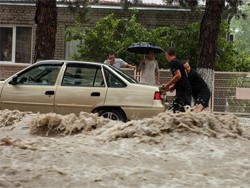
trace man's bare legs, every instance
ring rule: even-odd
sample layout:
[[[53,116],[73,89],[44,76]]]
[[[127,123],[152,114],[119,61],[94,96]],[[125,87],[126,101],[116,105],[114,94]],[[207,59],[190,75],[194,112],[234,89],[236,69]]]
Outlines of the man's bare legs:
[[[207,111],[208,112],[209,111],[209,107],[204,108],[202,104],[196,104],[194,108],[195,113],[196,112]]]

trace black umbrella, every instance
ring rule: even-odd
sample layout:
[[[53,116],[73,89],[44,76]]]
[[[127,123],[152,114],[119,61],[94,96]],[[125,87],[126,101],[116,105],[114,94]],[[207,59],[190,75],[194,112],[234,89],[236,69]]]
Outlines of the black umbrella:
[[[145,54],[149,52],[149,51],[153,51],[155,53],[162,53],[164,50],[162,48],[155,44],[147,42],[140,42],[138,43],[134,43],[127,48],[127,52],[128,51],[132,53],[141,54]]]

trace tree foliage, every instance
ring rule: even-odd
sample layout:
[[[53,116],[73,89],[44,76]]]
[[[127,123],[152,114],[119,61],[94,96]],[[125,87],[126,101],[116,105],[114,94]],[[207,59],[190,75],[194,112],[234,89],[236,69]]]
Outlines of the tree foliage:
[[[250,48],[249,50],[250,42],[250,29],[249,25],[250,21],[250,1],[248,1],[248,3],[243,6],[241,6],[241,11],[244,16],[240,17],[236,17],[231,20],[230,26],[230,32],[234,35],[234,39],[232,43],[240,54],[237,58],[236,64],[235,67],[241,67],[239,68],[245,67],[243,68],[249,71],[250,71]]]
[[[85,41],[78,45],[78,52],[76,53],[74,58],[80,60],[86,60],[102,62],[106,59],[109,51],[114,51],[117,56],[132,64],[136,65],[144,56],[131,53],[126,50],[128,46],[135,42],[150,42],[155,43],[165,49],[173,43],[178,52],[178,58],[183,59],[189,59],[192,66],[196,68],[199,55],[199,33],[200,35],[199,23],[189,25],[181,30],[173,27],[159,27],[151,30],[144,27],[136,21],[136,13],[133,13],[129,19],[121,19],[115,18],[113,14],[101,19],[96,23],[95,27],[86,29],[86,33],[83,34],[79,22],[77,27],[67,31],[67,40],[78,40]],[[224,21],[221,28],[218,43],[218,49],[216,56],[215,70],[230,71],[247,71],[247,66],[243,66],[244,59],[242,59],[241,52],[237,51],[234,45],[226,40],[225,33],[227,33],[229,28],[226,21]],[[156,59],[157,59],[161,68],[168,68],[165,56],[166,54],[162,53],[156,55]]]
[[[241,13],[237,7],[245,2],[242,0],[203,0],[205,3],[205,9],[204,13],[203,18],[200,25],[199,51],[199,55],[198,66],[201,68],[214,70],[215,66],[216,55],[218,52],[218,38],[219,34],[220,26],[222,19],[223,12],[226,10],[228,11],[229,19],[236,15],[240,15]],[[165,0],[166,3],[170,4],[177,3],[181,6],[185,6],[194,9],[198,6],[198,0]]]
[[[67,5],[69,9],[72,14],[73,16],[74,14],[74,19],[78,21],[79,22],[84,22],[89,20],[89,12],[90,8],[89,6],[93,0],[92,1],[90,0],[62,0],[63,3]],[[100,0],[96,0],[96,4],[98,1]]]
[[[249,25],[250,21],[250,2],[249,5],[242,6],[242,11],[243,11],[245,16],[244,17],[234,18],[231,22],[231,31],[234,35],[234,40],[236,44],[238,49],[245,51],[246,51],[246,53],[250,54],[250,48],[249,50],[250,42],[250,29]]]
[[[219,37],[218,46],[218,51],[216,57],[215,70],[226,71],[249,72],[250,70],[250,56],[249,54],[247,55],[244,50],[239,49],[238,46],[237,42],[229,41],[223,34],[223,37]],[[228,33],[230,32],[230,30],[226,21],[224,21],[221,25],[221,30]]]

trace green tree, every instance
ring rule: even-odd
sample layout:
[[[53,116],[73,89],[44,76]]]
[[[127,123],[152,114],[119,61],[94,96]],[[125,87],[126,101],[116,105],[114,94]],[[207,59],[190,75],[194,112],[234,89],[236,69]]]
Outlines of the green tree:
[[[136,18],[135,14],[132,14],[130,19],[122,19],[114,18],[113,14],[108,16],[101,19],[96,23],[95,27],[86,29],[86,33],[83,35],[80,23],[75,24],[79,26],[72,29],[68,29],[66,36],[70,36],[65,39],[68,40],[82,40],[84,42],[78,46],[78,52],[75,56],[76,59],[95,61],[102,62],[106,57],[109,51],[114,51],[120,57],[130,63],[137,65],[139,60],[143,58],[142,55],[137,55],[126,51],[128,46],[135,42],[147,42],[156,43],[164,49],[166,49],[172,41],[177,44],[178,56],[181,59],[189,58],[192,66],[196,67],[199,45],[199,24],[192,24],[187,26],[181,30],[173,27],[160,27],[151,30],[144,27],[140,24],[136,22]],[[166,68],[167,64],[165,54],[161,53],[162,54],[155,54],[161,68]],[[228,45],[222,42],[222,48],[226,48],[223,45]],[[225,37],[221,37],[223,41]],[[222,53],[220,54],[224,55],[226,54]],[[225,59],[222,56],[221,59]]]
[[[99,62],[103,61],[106,57],[109,51],[118,51],[121,47],[121,37],[122,37],[119,31],[121,30],[121,20],[119,19],[113,19],[113,15],[112,14],[98,21],[93,29],[87,28],[86,29],[85,34],[82,34],[82,30],[79,23],[78,22],[78,27],[73,29],[74,30],[67,30],[66,32],[66,36],[70,36],[65,39],[67,40],[76,39],[84,41],[84,44],[80,44],[78,47],[78,55],[75,55],[75,59],[83,59],[93,61],[99,61]]]
[[[244,17],[236,18],[232,19],[231,24],[231,30],[234,35],[234,42],[237,48],[238,49],[245,52],[250,55],[250,48],[249,50],[250,42],[250,29],[249,25],[250,21],[250,2],[249,4],[242,6],[242,10],[244,11],[245,15]]]
[[[199,41],[200,31],[200,24],[198,23],[190,25],[180,30],[173,27],[161,27],[151,30],[147,29],[140,24],[136,22],[136,15],[137,11],[133,10],[127,19],[118,19],[111,15],[99,20],[96,24],[94,28],[88,29],[87,27],[85,36],[82,33],[81,24],[78,19],[76,23],[77,27],[67,31],[67,36],[71,36],[65,39],[68,40],[76,40],[78,39],[84,41],[83,43],[78,46],[78,55],[75,56],[76,59],[88,60],[102,62],[106,57],[109,51],[114,51],[120,57],[130,63],[137,65],[139,60],[142,59],[141,55],[132,54],[126,51],[127,47],[132,43],[145,41],[155,43],[159,45],[165,50],[173,41],[178,53],[178,58],[183,59],[189,59],[193,67],[197,67],[197,63],[200,56],[200,45]],[[213,70],[238,71],[246,71],[246,66],[244,66],[244,56],[240,56],[241,53],[237,51],[232,43],[228,42],[225,33],[229,33],[229,27],[225,19],[220,25],[219,30],[218,40],[216,40],[216,46],[218,49],[216,52],[216,56],[213,69],[204,69],[209,71],[211,78],[212,76]],[[165,68],[167,67],[167,62],[163,53],[156,56],[159,63],[160,67]]]
[[[199,50],[199,58],[197,64],[200,72],[203,77],[211,87],[213,75],[213,72],[215,68],[215,61],[218,48],[217,43],[218,38],[220,29],[220,25],[222,20],[223,11],[227,8],[231,13],[236,14],[237,12],[237,7],[244,2],[241,0],[205,0],[205,11],[202,20],[200,24]],[[198,6],[198,0],[164,0],[168,3],[179,2],[183,6],[187,6],[193,9]]]

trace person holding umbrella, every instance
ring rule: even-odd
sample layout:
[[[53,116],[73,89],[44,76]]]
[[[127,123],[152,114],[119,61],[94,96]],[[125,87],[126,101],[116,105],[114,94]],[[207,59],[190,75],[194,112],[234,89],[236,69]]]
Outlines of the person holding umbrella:
[[[140,62],[140,63],[138,67],[137,71],[141,71],[141,76],[140,83],[151,85],[160,85],[160,80],[159,67],[158,63],[155,59],[154,56],[154,52],[153,50],[149,50],[146,54],[146,58]]]
[[[174,89],[176,90],[176,94],[173,101],[173,112],[185,112],[185,108],[184,108],[186,105],[191,106],[191,94],[192,92],[190,84],[188,80],[187,74],[185,70],[184,66],[180,60],[176,58],[176,50],[171,47],[167,49],[166,54],[166,58],[169,63],[169,67],[172,74],[172,79],[167,83],[163,84],[162,88],[164,88],[168,91],[173,91]]]
[[[108,59],[104,61],[104,64],[111,65],[112,65],[118,68],[133,68],[135,67],[129,64],[123,60],[119,58],[116,58],[114,53],[113,52],[109,52],[108,57]]]
[[[154,54],[164,52],[164,50],[159,46],[153,43],[149,42],[139,42],[137,43],[132,43],[127,49],[128,52],[139,54],[146,54],[146,58],[142,61],[140,63],[137,69],[137,71],[141,71],[141,78],[140,82],[145,84],[152,85],[160,85],[160,80],[159,67],[158,63],[155,59]]]

